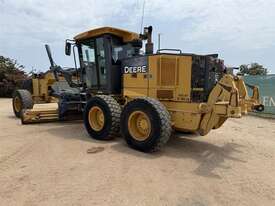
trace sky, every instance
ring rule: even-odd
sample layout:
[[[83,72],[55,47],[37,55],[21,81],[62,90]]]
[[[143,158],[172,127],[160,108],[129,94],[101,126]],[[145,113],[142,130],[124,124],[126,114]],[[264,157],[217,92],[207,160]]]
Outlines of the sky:
[[[157,48],[157,34],[161,32],[161,48],[176,48],[188,53],[207,54],[218,53],[228,66],[235,66],[257,62],[269,69],[271,73],[275,73],[275,0],[217,0],[213,1],[205,0],[146,0],[143,26],[153,25],[155,48]],[[102,26],[112,26],[140,33],[141,29],[141,19],[144,0],[43,0],[0,0],[0,55],[16,59],[21,64],[25,66],[27,71],[46,71],[49,67],[49,63],[44,46],[46,43],[50,45],[55,62],[59,65],[66,67],[73,67],[73,57],[65,56],[64,51],[65,39],[71,39],[78,33]]]

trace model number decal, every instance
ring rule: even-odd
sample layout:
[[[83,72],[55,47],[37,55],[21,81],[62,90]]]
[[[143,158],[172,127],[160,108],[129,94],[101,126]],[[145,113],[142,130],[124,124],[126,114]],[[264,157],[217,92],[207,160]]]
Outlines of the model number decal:
[[[124,74],[140,73],[147,73],[147,66],[145,65],[143,66],[125,66],[124,69]]]

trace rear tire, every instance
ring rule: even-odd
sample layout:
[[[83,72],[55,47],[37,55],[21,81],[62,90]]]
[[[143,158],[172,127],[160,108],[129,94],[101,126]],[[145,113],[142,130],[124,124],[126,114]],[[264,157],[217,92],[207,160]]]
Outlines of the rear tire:
[[[162,103],[157,100],[147,97],[141,97],[143,98],[138,98],[131,101],[125,106],[121,115],[121,132],[127,143],[131,147],[140,151],[147,152],[154,152],[159,150],[169,139],[171,135],[172,131],[170,117],[170,115],[166,108]],[[132,122],[136,121],[136,125]]]
[[[90,136],[91,137],[98,140],[108,140],[113,138],[118,135],[119,131],[119,124],[121,112],[121,108],[117,101],[114,98],[110,96],[104,95],[99,95],[92,97],[87,103],[84,112],[84,123],[87,131]]]
[[[33,101],[31,93],[29,91],[20,89],[21,90],[16,90],[13,95],[12,106],[13,104],[13,110],[16,117],[20,118],[23,109],[32,109],[33,107]]]

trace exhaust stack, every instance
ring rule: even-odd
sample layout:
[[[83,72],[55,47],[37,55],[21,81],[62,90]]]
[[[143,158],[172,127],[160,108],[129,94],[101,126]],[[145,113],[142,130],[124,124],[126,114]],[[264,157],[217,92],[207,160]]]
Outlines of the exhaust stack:
[[[152,35],[153,27],[151,26],[147,27],[144,27],[144,31],[143,34],[140,35],[142,40],[147,40],[147,42],[145,46],[145,53],[148,54],[153,54],[154,50],[154,46],[152,40]]]

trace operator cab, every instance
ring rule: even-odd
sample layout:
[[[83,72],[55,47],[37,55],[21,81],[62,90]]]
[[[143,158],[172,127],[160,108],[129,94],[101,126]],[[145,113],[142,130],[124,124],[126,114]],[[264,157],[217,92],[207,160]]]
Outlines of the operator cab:
[[[124,59],[140,55],[140,50],[142,47],[142,41],[140,39],[138,34],[118,29],[107,27],[97,29],[88,31],[80,34],[75,37],[75,43],[78,50],[80,65],[80,79],[84,88],[85,88],[93,93],[114,94],[121,94],[121,80],[122,76],[121,65],[121,60]],[[66,43],[66,48],[71,46]]]

